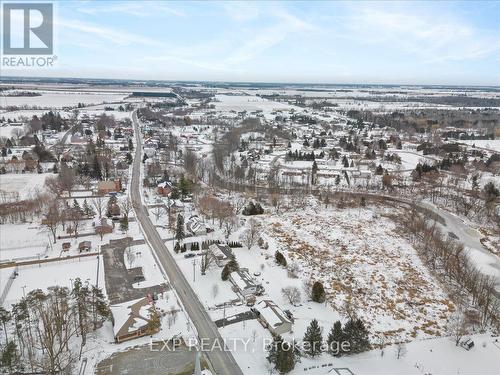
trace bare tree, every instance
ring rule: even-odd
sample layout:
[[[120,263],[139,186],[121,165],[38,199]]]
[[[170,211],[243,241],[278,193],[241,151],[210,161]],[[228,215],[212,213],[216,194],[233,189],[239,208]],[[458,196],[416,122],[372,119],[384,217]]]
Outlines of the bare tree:
[[[462,340],[463,336],[467,334],[467,324],[464,313],[458,308],[453,314],[449,320],[449,323],[447,327],[450,335],[454,338],[455,344],[457,346],[459,345],[461,340]]]
[[[98,216],[98,218],[102,218],[104,210],[105,210],[105,205],[104,198],[100,196],[99,196],[92,199],[91,203],[96,212]]]
[[[17,141],[24,135],[24,130],[20,127],[15,127],[11,132],[12,137]]]
[[[43,225],[45,225],[51,233],[53,236],[54,243],[56,243],[57,235],[57,229],[59,225],[61,222],[61,214],[58,206],[57,201],[56,201],[51,204],[47,213],[42,221]]]
[[[133,207],[132,206],[131,201],[127,198],[125,199],[120,201],[119,204],[119,205],[122,215],[128,219]]]
[[[161,217],[163,217],[166,213],[165,207],[158,205],[153,209],[153,213],[155,217],[156,221],[157,223]]]
[[[56,176],[50,176],[45,179],[45,185],[48,190],[52,193],[57,196],[60,196],[63,190],[62,185],[61,187],[60,179]]]
[[[201,261],[201,273],[203,276],[206,272],[215,261],[215,258],[212,253],[209,249],[206,249],[203,253]]]
[[[83,215],[80,209],[71,208],[68,212],[67,210],[68,219],[71,223],[71,231],[74,235],[75,238],[78,238],[78,229],[83,218]]]
[[[76,181],[75,176],[73,169],[67,166],[66,163],[61,163],[61,168],[59,173],[59,177],[60,183],[62,189],[67,191],[69,195],[70,197],[71,195],[71,191],[75,185]]]
[[[176,322],[178,310],[176,309],[174,305],[172,305],[167,313],[168,315],[167,321],[168,323],[168,327],[170,328]]]
[[[398,342],[396,345],[396,355],[397,359],[403,358],[406,354],[407,350],[406,348],[406,344],[403,342]]]
[[[290,304],[295,305],[301,302],[301,295],[300,290],[296,287],[292,286],[289,286],[282,288],[281,293],[282,291],[282,296],[286,299],[287,299]]]
[[[246,245],[248,249],[250,249],[256,244],[261,232],[261,227],[259,223],[254,219],[250,219],[249,221],[249,225],[248,229],[244,232],[242,239],[244,244]]]
[[[184,168],[186,172],[191,178],[195,179],[197,176],[197,157],[195,153],[191,150],[189,149],[185,149],[184,156]]]

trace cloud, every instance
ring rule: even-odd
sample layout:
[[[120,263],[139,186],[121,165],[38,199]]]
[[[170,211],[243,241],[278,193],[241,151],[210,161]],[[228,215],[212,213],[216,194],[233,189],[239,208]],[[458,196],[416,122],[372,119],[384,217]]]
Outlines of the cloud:
[[[268,13],[273,18],[273,22],[272,26],[262,27],[258,25],[252,29],[251,37],[234,50],[226,60],[229,64],[235,64],[244,63],[254,59],[266,51],[279,44],[293,34],[311,32],[317,30],[317,27],[312,25],[306,21],[302,20],[283,9],[277,8]]]
[[[108,4],[91,7],[87,6],[78,8],[77,11],[85,14],[94,15],[107,13],[124,14],[139,17],[145,17],[157,14],[164,14],[173,15],[179,17],[185,17],[186,13],[175,8],[154,2],[146,1],[141,1],[139,2],[124,2],[117,4]]]
[[[354,13],[348,21],[348,27],[351,31],[351,37],[355,38],[362,43],[370,43],[379,44],[388,49],[399,49],[406,53],[418,56],[428,63],[437,62],[456,61],[485,58],[500,51],[500,43],[498,38],[487,32],[474,27],[463,20],[457,18],[451,14],[441,14],[436,18],[436,9],[432,12],[426,13],[420,9],[405,9],[400,7],[385,9],[379,6],[369,6],[355,9]]]
[[[124,46],[134,44],[139,44],[149,46],[162,46],[162,43],[150,38],[139,35],[122,30],[98,25],[77,20],[58,19],[55,24],[58,28],[74,30],[86,34],[86,36],[91,35],[96,38],[106,40],[113,43],[117,46]]]

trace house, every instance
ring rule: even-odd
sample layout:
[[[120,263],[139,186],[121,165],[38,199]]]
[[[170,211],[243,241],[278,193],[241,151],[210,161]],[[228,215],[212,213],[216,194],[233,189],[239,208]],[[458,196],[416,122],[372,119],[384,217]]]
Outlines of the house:
[[[232,255],[232,251],[230,247],[226,244],[219,244],[215,243],[215,244],[210,245],[208,250],[210,253],[212,257],[214,257],[216,263],[219,267],[223,267],[230,259]]]
[[[157,185],[157,194],[161,196],[166,197],[172,192],[172,185],[170,182],[166,181]]]
[[[62,245],[62,251],[65,252],[70,250],[71,244],[70,242],[64,242]]]
[[[205,235],[207,232],[207,230],[205,226],[201,221],[199,217],[195,215],[196,216],[191,216],[186,223],[186,228],[188,232],[195,236],[201,235]]]
[[[80,253],[84,251],[88,252],[89,251],[91,250],[91,241],[83,241],[79,243],[78,248]],[[64,249],[64,243],[63,245],[63,251]]]
[[[258,319],[264,327],[265,327],[274,335],[280,335],[285,333],[291,331],[293,323],[283,311],[283,310],[276,305],[272,300],[262,300],[257,304],[257,308],[255,310],[258,314]]]
[[[237,291],[245,298],[254,295],[261,295],[264,291],[264,287],[255,279],[251,276],[247,268],[241,268],[230,273],[229,279],[234,286]]]
[[[155,333],[159,330],[154,323],[158,316],[154,303],[150,298],[146,297],[131,301],[129,301],[115,305],[110,306],[113,318],[113,331],[115,339],[115,343],[119,343],[136,338]]]
[[[121,191],[122,188],[120,179],[113,181],[99,181],[97,187],[97,193],[101,195],[107,194],[113,192],[117,192]]]

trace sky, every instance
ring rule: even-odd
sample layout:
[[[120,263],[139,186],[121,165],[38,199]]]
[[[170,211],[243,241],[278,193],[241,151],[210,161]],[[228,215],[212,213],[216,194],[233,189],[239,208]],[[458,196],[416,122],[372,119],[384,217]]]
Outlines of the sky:
[[[50,69],[12,70],[2,68],[4,75],[163,80],[322,83],[500,85],[500,2],[461,1],[385,2],[370,1],[340,2],[319,1],[249,2],[122,1],[68,1],[55,3],[55,44],[56,66]]]

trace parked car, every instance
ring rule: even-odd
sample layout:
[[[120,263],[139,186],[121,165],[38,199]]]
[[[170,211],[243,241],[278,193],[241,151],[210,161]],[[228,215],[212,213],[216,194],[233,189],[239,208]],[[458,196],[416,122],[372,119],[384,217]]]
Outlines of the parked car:
[[[196,254],[192,253],[188,253],[184,255],[184,258],[191,258],[196,256]]]

